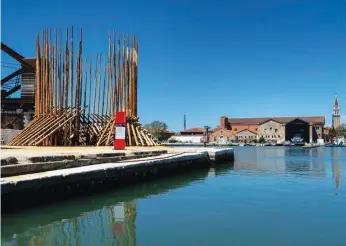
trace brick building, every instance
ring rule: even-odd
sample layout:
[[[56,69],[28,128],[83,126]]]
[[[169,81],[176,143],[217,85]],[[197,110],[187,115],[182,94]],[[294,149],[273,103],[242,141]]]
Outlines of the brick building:
[[[219,128],[215,128],[210,130],[209,138],[209,142],[211,143],[215,143],[224,144],[229,143],[233,141],[235,141],[235,136],[232,132],[231,130]],[[203,139],[204,141],[204,138]]]
[[[263,136],[266,141],[276,142],[290,140],[296,135],[301,135],[305,142],[315,142],[319,139],[323,139],[323,130],[325,122],[325,116],[317,116],[309,117],[305,116],[301,117],[277,117],[255,118],[230,118],[223,116],[220,119],[220,129],[231,131],[231,134],[246,137],[251,137],[251,133],[256,135],[257,139]]]
[[[252,140],[257,139],[257,133],[247,129],[244,129],[236,133],[235,134],[236,138],[237,136],[237,141],[241,143],[251,142]]]

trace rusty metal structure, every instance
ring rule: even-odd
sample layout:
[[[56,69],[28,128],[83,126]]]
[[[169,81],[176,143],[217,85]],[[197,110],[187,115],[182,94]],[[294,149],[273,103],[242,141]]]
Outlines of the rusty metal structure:
[[[33,114],[34,108],[35,62],[35,58],[33,59],[26,58],[5,44],[1,42],[1,50],[19,64],[11,63],[1,62],[1,68],[9,68],[17,69],[1,79],[1,128],[19,129],[23,129],[26,122],[30,120]],[[20,98],[14,94],[21,89]],[[21,67],[12,67],[18,65]]]
[[[113,31],[108,34],[109,45],[107,54],[94,57],[83,57],[83,33],[80,29],[77,41],[73,27],[64,31],[55,29],[45,29],[42,33],[37,35],[36,46],[35,85],[34,91],[35,105],[35,113],[34,118],[21,133],[11,141],[8,145],[50,146],[113,145],[115,126],[115,111],[126,111],[127,119],[127,132],[126,136],[127,146],[154,146],[158,143],[149,132],[145,130],[139,122],[137,110],[138,47],[138,42],[136,36],[122,35]]]

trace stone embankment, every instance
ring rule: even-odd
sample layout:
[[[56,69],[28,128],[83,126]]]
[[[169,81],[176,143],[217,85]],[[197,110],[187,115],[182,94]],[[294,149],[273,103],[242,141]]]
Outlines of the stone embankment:
[[[123,151],[115,151],[110,148],[41,148],[34,148],[30,151],[18,150],[14,156],[13,149],[2,149],[1,170],[1,192],[3,204],[3,208],[12,208],[19,204],[25,203],[29,200],[39,201],[45,198],[61,199],[77,193],[89,194],[101,187],[115,187],[140,182],[184,172],[194,169],[207,167],[213,164],[234,160],[234,149],[192,148],[134,148]],[[37,155],[39,150],[41,156]]]

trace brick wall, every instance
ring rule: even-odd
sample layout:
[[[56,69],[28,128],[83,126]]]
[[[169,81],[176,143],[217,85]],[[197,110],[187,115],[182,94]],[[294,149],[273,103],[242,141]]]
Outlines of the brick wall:
[[[220,119],[220,128],[224,129],[228,129],[229,125],[228,122],[228,118],[224,116],[223,115]]]
[[[214,143],[220,143],[220,138],[223,138],[223,143],[225,143],[229,142],[236,139],[235,138],[235,137],[230,130],[222,129],[220,129],[210,134],[209,138],[209,142]]]

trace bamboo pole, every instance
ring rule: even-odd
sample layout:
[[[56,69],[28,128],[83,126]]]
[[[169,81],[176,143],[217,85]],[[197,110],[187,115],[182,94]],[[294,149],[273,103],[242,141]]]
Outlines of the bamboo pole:
[[[100,55],[99,58],[98,70],[97,77],[98,88],[97,107],[97,113],[99,116],[100,112],[100,100],[101,84],[101,67],[102,59],[102,55]],[[99,120],[98,123],[100,123]]]
[[[62,75],[64,66],[63,57],[64,52],[63,48],[62,37],[62,29],[60,29],[60,39],[59,56],[59,67],[58,71],[59,89],[59,98],[60,110],[64,109],[63,108],[63,104],[64,100],[63,96],[64,88],[63,77]]]
[[[128,123],[126,124],[127,130],[127,134],[129,145],[130,146],[132,146],[131,134],[130,129],[130,124]]]
[[[136,146],[139,146],[139,143],[137,139],[137,134],[134,127],[134,124],[131,124],[131,127],[134,139]]]
[[[138,71],[138,48],[137,39],[138,38],[134,37],[134,50],[135,54],[134,61],[134,86],[134,96],[133,94],[134,102],[134,116],[138,116],[137,108],[138,104],[137,99],[137,89]]]
[[[73,97],[74,79],[74,46],[73,44],[74,30],[72,25],[71,30],[71,39],[70,46],[71,44],[70,53],[70,60],[69,58],[70,64],[70,78],[69,82],[70,86],[69,92],[70,102],[70,112],[71,114],[74,107],[73,103],[74,103]],[[69,129],[70,135],[72,134],[73,130],[72,121],[72,117],[69,122]],[[77,108],[77,104],[75,104],[76,109]],[[68,36],[67,39],[68,41]]]
[[[97,69],[98,59],[98,55],[97,55],[95,64],[94,79],[94,84],[93,88],[94,92],[93,103],[93,114],[96,114],[96,103],[97,88],[98,84],[97,83]],[[93,126],[95,123],[95,122],[93,119]],[[96,118],[92,118],[94,119]]]
[[[109,145],[110,145],[110,141],[111,137],[115,134],[115,126],[116,128],[115,123],[116,125],[115,116],[114,119],[110,128],[110,130],[109,130],[106,144]]]
[[[58,96],[57,91],[58,86],[57,79],[57,60],[58,62],[57,55],[57,50],[58,42],[57,33],[57,29],[55,29],[55,39],[54,56],[54,89],[54,93],[55,97],[54,104],[54,113],[57,114],[58,102]]]
[[[65,108],[67,108],[68,104],[68,75],[69,57],[68,38],[68,27],[66,30],[66,36],[65,55],[65,62],[64,81],[64,94],[65,104]],[[66,147],[67,143],[67,126],[68,128],[67,121],[65,122],[64,133],[64,144]],[[68,117],[68,111],[66,111],[66,114],[65,119],[69,118]],[[72,108],[72,105],[71,106]]]
[[[76,98],[76,102],[77,102],[76,106],[77,110],[76,117],[76,124],[75,128],[76,128],[75,132],[76,140],[75,140],[77,145],[79,145],[79,139],[80,121],[80,112],[79,110],[81,106],[81,77],[82,71],[81,73],[82,63],[82,58],[81,60],[82,54],[82,29],[80,29],[80,38],[79,47],[78,58],[77,75],[77,79]]]
[[[117,34],[113,33],[113,62],[114,80],[114,102],[115,100],[114,111],[112,113],[113,116],[115,112],[117,110],[119,105],[118,104],[119,99],[118,101],[117,83],[117,58],[116,41],[116,35]]]
[[[109,127],[113,122],[111,121],[109,121],[104,129],[106,130],[102,131],[101,135],[96,145],[99,146],[100,146],[101,142],[104,137],[104,136],[108,131],[107,130]]]
[[[139,126],[136,126],[135,129],[137,133],[137,135],[141,144],[141,146],[144,146],[144,143],[141,135],[139,131]]]
[[[105,99],[105,94],[106,92],[108,96],[108,93],[105,88],[106,86],[106,81],[107,65],[106,67],[107,61],[107,56],[105,56],[104,68],[103,81],[103,86],[102,90],[104,91],[102,98],[101,114],[102,116],[104,115]]]
[[[40,77],[40,62],[41,58],[40,49],[40,38],[39,34],[37,34],[36,41],[36,60],[35,77],[35,115],[39,115],[39,107],[38,109],[39,103],[40,93],[39,89]]]
[[[137,37],[123,34],[120,38],[120,33],[112,32],[108,33],[108,54],[102,60],[102,55],[98,55],[94,66],[91,60],[82,58],[82,29],[76,59],[74,48],[74,28],[72,27],[71,33],[67,27],[65,35],[61,28],[59,36],[58,30],[45,28],[36,38],[36,55],[35,94],[35,119],[9,144],[22,144],[57,145],[63,143],[64,145],[97,143],[110,145],[115,125],[115,111],[126,111],[127,121],[126,127],[127,131],[128,145],[155,145],[151,135],[139,124],[137,116],[138,48]],[[51,126],[58,123],[62,125],[55,131]],[[94,136],[98,139],[90,139]],[[88,109],[82,111],[81,108]],[[71,118],[73,114],[77,116]],[[34,141],[30,142],[33,137]]]
[[[74,114],[70,115],[68,119],[65,119],[65,121],[61,123],[55,125],[55,126],[54,130],[50,131],[49,135],[47,135],[37,142],[36,141],[36,145],[40,144],[41,143],[52,134],[54,134],[61,126],[62,125],[64,124],[72,118],[76,117],[77,113],[72,113]],[[81,109],[84,110],[86,109]],[[77,112],[79,111],[78,109]]]

